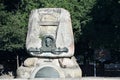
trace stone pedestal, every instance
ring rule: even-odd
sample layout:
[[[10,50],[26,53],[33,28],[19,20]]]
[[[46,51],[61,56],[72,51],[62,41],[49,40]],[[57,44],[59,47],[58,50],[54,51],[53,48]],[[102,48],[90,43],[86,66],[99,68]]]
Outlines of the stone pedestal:
[[[40,58],[29,58],[24,61],[24,65],[18,68],[17,72],[18,76],[18,78],[39,78],[37,77],[42,78],[80,78],[82,76],[82,72],[77,63],[76,62],[75,58],[73,57],[69,58],[58,58],[54,59]],[[54,75],[57,74],[59,75]],[[51,73],[50,71],[51,69]]]

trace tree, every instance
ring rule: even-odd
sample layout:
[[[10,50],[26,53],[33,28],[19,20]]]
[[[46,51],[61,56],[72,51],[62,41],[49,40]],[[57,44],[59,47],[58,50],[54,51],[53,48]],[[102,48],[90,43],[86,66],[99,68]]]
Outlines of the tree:
[[[90,47],[94,48],[98,48],[102,47],[110,49],[117,50],[117,51],[120,50],[120,44],[119,46],[120,42],[119,40],[120,38],[120,14],[117,14],[120,12],[119,7],[120,9],[119,0],[97,0],[96,4],[95,5],[91,11],[91,13],[89,14],[92,18],[92,20],[87,23],[82,30],[83,35],[82,36],[84,37],[84,41],[86,38],[89,42],[88,43]]]
[[[0,19],[1,18],[2,18],[1,21],[2,22],[0,28],[1,28],[0,35],[0,44],[1,42],[0,50],[2,50],[7,51],[5,50],[11,51],[19,49],[25,49],[25,39],[26,37],[27,27],[30,11],[33,9],[42,8],[53,7],[64,8],[70,11],[71,16],[72,20],[73,27],[75,39],[76,42],[78,42],[80,38],[79,38],[81,34],[81,25],[85,25],[91,19],[88,15],[88,14],[92,8],[95,3],[95,0],[63,0],[22,0],[16,1],[18,0],[13,0],[12,2],[8,0],[2,0],[1,3],[3,6],[2,10],[1,8],[0,10],[2,13],[3,11],[4,15],[1,13]]]
[[[26,20],[23,15],[22,15],[18,12],[16,10],[16,12],[9,9],[7,9],[8,4],[7,7],[4,3],[6,2],[1,2],[3,3],[0,3],[2,7],[1,6],[0,13],[0,19],[1,17],[0,22],[1,22],[0,25],[0,45],[1,43],[0,48],[0,50],[3,51],[14,51],[19,49],[23,49],[24,48],[25,38],[26,32],[25,28],[27,27],[25,27],[27,23],[26,23],[25,19]]]

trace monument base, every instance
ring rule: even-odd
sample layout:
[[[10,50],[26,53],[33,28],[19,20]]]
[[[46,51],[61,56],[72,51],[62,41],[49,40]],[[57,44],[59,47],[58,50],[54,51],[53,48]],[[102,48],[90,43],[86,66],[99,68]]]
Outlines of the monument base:
[[[78,78],[82,77],[82,72],[77,63],[75,57],[70,57],[72,58],[56,58],[58,59],[54,58],[29,58],[24,61],[24,65],[20,66],[17,70],[17,78],[31,78],[29,79],[38,78]]]

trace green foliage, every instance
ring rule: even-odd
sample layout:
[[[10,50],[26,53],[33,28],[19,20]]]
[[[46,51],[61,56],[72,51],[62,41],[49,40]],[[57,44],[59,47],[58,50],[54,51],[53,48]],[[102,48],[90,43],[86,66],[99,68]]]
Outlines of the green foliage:
[[[23,49],[24,48],[26,33],[27,28],[26,30],[27,23],[26,22],[26,17],[23,16],[23,14],[22,16],[20,12],[16,11],[17,12],[13,11],[12,11],[8,9],[8,10],[6,9],[8,5],[3,4],[6,2],[1,2],[0,5],[0,50],[3,51],[14,51],[19,49]]]
[[[103,46],[101,47],[106,47],[106,48],[119,50],[120,48],[120,22],[120,13],[119,15],[120,9],[120,0],[11,0],[1,0],[0,3],[0,50],[2,50],[7,51],[5,50],[11,51],[19,49],[24,49],[25,47],[25,42],[27,30],[27,26],[30,12],[32,11],[30,10],[41,8],[64,8],[68,10],[70,12],[72,20],[72,24],[74,33],[75,41],[77,43],[79,42],[84,43],[88,45],[88,47],[97,48]],[[82,47],[84,46],[80,46],[80,48]],[[77,44],[80,45],[82,44]]]
[[[90,17],[86,15],[89,13],[92,8],[94,4],[95,0],[80,0],[82,1],[74,0],[21,0],[19,1],[15,0],[11,1],[7,0],[2,0],[0,4],[1,8],[0,9],[0,16],[1,20],[0,27],[0,41],[1,45],[0,46],[0,50],[7,50],[12,51],[16,49],[24,48],[26,35],[27,30],[27,26],[30,12],[31,10],[39,8],[46,8],[50,7],[53,8],[57,7],[60,8],[64,8],[68,10],[72,16],[71,16],[72,18],[73,28],[75,36],[75,41],[77,42],[81,33],[81,23],[85,25],[90,19],[88,18]]]
[[[25,24],[24,20],[23,20],[21,15],[17,14],[16,15],[10,14],[7,16],[5,16],[9,19],[5,22],[5,25],[2,25],[0,28],[0,36],[1,34],[0,39],[0,44],[1,42],[0,49],[2,50],[6,50],[11,51],[15,49],[22,48],[24,47],[26,31],[25,30]]]

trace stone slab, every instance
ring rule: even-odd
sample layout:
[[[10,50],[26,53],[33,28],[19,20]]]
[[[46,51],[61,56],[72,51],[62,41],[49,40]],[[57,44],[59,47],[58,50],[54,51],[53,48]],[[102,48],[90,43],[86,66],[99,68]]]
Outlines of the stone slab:
[[[42,57],[70,57],[74,55],[74,39],[73,35],[72,26],[70,15],[70,13],[66,10],[62,8],[42,8],[38,9],[32,10],[30,16],[28,26],[28,30],[26,42],[26,48],[28,51],[31,47],[35,49],[37,48],[38,49],[42,47],[42,38],[46,35],[51,35],[53,36],[55,40],[56,48],[64,48],[64,47],[68,48],[68,52],[62,52],[61,54],[57,55],[50,52],[48,53],[37,54],[37,56]],[[31,55],[35,56],[33,52],[30,52]]]

